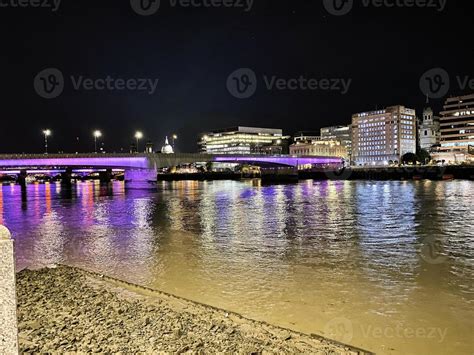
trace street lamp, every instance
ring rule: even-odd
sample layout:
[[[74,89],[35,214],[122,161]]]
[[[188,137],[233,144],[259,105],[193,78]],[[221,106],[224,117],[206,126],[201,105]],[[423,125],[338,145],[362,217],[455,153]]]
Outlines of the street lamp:
[[[177,138],[179,137],[175,134],[173,134],[172,137],[172,141],[173,151],[175,148],[175,140],[179,139]]]
[[[97,153],[97,143],[98,137],[99,139],[102,135],[101,131],[97,130],[93,132],[94,140],[95,153]]]
[[[45,154],[48,154],[48,138],[51,134],[52,133],[51,130],[47,129],[45,130],[43,130],[43,132],[45,140]]]
[[[137,143],[136,145],[137,153],[139,153],[139,140],[143,138],[143,133],[139,131],[138,130],[135,134],[135,136]]]

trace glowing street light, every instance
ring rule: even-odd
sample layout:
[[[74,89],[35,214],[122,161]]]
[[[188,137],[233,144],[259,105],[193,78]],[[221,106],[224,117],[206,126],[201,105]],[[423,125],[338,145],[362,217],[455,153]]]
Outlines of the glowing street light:
[[[137,153],[139,152],[139,140],[143,138],[143,133],[139,131],[138,130],[135,134],[135,136],[137,143],[136,145]]]
[[[52,133],[50,129],[45,129],[47,130],[43,130],[43,134],[45,139],[45,154],[48,154],[48,138]]]
[[[95,153],[97,153],[97,142],[98,138],[102,137],[102,135],[101,131],[97,130],[96,130],[93,132],[94,140]]]
[[[172,146],[174,151],[175,147],[175,140],[179,139],[177,138],[179,137],[175,134],[173,134],[172,137]]]

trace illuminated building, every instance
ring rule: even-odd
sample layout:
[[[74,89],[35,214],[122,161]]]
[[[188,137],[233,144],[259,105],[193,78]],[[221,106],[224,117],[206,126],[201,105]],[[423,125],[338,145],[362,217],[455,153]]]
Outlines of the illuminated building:
[[[340,142],[342,146],[346,148],[348,157],[351,157],[352,153],[352,145],[351,128],[351,124],[346,126],[333,126],[321,128],[320,132],[322,140],[335,140]]]
[[[145,152],[149,154],[150,154],[154,153],[154,144],[150,141],[148,141],[145,146]]]
[[[442,117],[440,119],[441,135],[439,152],[432,157],[437,160],[444,160],[449,163],[456,163],[463,162],[467,160],[473,160],[472,152],[474,145],[474,94],[463,96],[453,97],[446,99],[443,112],[441,112]]]
[[[415,153],[417,144],[416,132],[417,128],[415,110],[399,105],[380,110],[355,114],[352,117],[352,158],[356,165],[386,165],[392,162],[400,162],[403,155],[407,153]]]
[[[299,142],[300,143],[310,143],[313,141],[319,140],[322,138],[321,137],[318,133],[314,132],[309,132],[301,131],[303,132],[298,132],[294,134],[293,139],[295,143]]]
[[[440,144],[440,124],[439,117],[433,115],[433,111],[430,107],[426,107],[423,112],[423,117],[420,123],[419,130],[419,142],[420,148],[425,150],[430,151]]]
[[[305,156],[337,157],[347,159],[348,157],[347,149],[339,141],[333,140],[322,140],[316,141],[316,140],[309,143],[296,142],[296,143],[290,146],[290,155]]]
[[[169,144],[168,137],[166,137],[165,140],[165,144],[162,146],[161,151],[162,154],[173,154],[174,152],[173,147]]]
[[[271,155],[288,153],[284,149],[289,137],[284,137],[281,129],[275,129],[248,127],[234,127],[232,128],[213,131],[202,135],[201,141],[199,143],[201,152],[211,154],[232,154],[237,155],[242,154],[267,154]]]

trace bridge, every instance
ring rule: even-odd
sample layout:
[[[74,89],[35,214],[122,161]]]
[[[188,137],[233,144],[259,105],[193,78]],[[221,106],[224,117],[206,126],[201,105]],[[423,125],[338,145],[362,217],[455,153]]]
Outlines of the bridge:
[[[243,164],[250,164],[260,166],[272,166],[297,167],[303,165],[310,165],[324,167],[330,165],[338,165],[342,163],[341,158],[333,157],[317,157],[282,156],[233,155],[185,154],[59,154],[37,155],[0,155],[0,171],[7,173],[17,172],[24,175],[28,172],[55,170],[71,171],[73,169],[103,169],[107,170],[118,169],[124,171],[126,187],[131,188],[150,188],[156,185],[157,179],[157,169],[195,163],[206,163],[211,162]]]

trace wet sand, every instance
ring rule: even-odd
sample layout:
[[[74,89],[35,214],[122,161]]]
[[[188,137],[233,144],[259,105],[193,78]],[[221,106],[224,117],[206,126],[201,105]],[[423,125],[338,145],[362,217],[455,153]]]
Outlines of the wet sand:
[[[313,335],[306,335],[245,318],[240,315],[190,301],[160,292],[130,284],[75,268],[61,266],[56,268],[36,270],[23,270],[17,274],[19,340],[21,353],[196,353],[282,353],[343,354],[367,354],[363,351]]]

